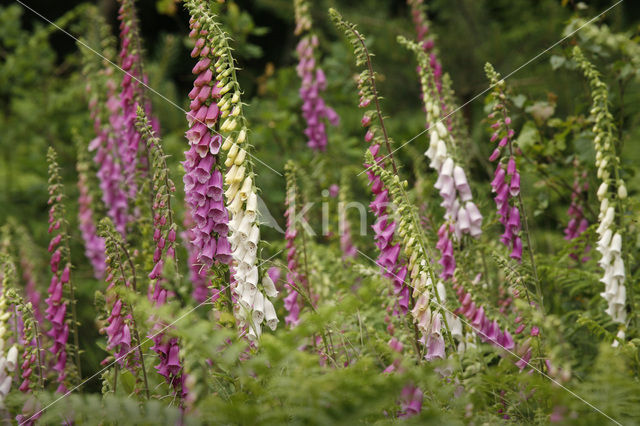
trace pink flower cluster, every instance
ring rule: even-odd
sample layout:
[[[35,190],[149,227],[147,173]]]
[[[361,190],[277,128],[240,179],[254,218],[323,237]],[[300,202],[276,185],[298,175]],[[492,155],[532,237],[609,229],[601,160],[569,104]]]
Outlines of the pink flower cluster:
[[[63,286],[70,282],[70,264],[66,264],[62,268],[62,250],[60,246],[63,236],[60,230],[62,223],[57,211],[61,197],[50,190],[50,196],[49,203],[51,207],[49,213],[49,233],[52,234],[57,231],[51,240],[48,249],[51,254],[50,267],[53,275],[48,290],[49,297],[47,299],[46,319],[51,323],[51,327],[47,334],[51,339],[52,343],[50,350],[54,356],[55,362],[53,368],[57,375],[58,385],[57,392],[64,393],[68,390],[65,385],[67,353],[66,349],[69,333],[69,324],[65,321],[68,302],[63,299]]]
[[[565,240],[569,241],[577,238],[588,228],[589,224],[584,215],[583,206],[583,193],[587,193],[589,186],[587,180],[587,175],[585,170],[580,176],[576,168],[573,186],[573,191],[571,195],[571,203],[567,213],[570,219],[564,231],[565,235]],[[571,252],[570,257],[578,261],[579,255]],[[589,257],[583,257],[582,262],[586,261]],[[589,247],[587,246],[585,251],[589,251]],[[578,165],[576,159],[574,166]]]
[[[421,413],[424,394],[420,388],[410,385],[408,385],[403,388],[401,396],[401,410],[398,417],[405,418],[413,416]]]
[[[107,334],[107,349],[113,351],[118,363],[122,366],[126,366],[126,358],[131,350],[131,332],[129,324],[132,320],[131,313],[123,314],[122,310],[123,306],[122,300],[118,298],[113,305],[109,318],[107,319],[108,325],[105,330]]]
[[[154,267],[148,276],[150,280],[161,278],[164,265],[163,252],[166,248],[166,255],[172,259],[175,255],[174,245],[176,237],[176,231],[172,228],[167,229],[167,215],[161,213],[167,211],[167,207],[164,200],[156,200],[154,203],[154,231],[153,238],[156,244],[153,257]]]
[[[326,89],[326,78],[322,69],[316,66],[316,62],[313,51],[318,44],[317,36],[307,36],[301,39],[296,48],[299,58],[299,63],[296,68],[298,75],[302,80],[302,84],[300,90],[300,96],[303,101],[302,111],[307,127],[304,132],[308,139],[307,145],[312,149],[316,151],[325,151],[327,143],[326,127],[324,119],[328,120],[331,125],[336,126],[339,124],[339,117],[335,111],[326,105],[319,93]]]
[[[376,221],[372,226],[375,236],[375,243],[380,252],[376,263],[381,267],[384,275],[392,280],[399,307],[398,313],[404,314],[409,310],[410,292],[406,283],[407,267],[404,260],[399,261],[399,257],[401,248],[400,243],[392,244],[397,224],[386,209],[390,204],[389,193],[381,178],[371,169],[370,165],[365,164],[367,174],[374,199],[369,206],[376,217]],[[380,152],[381,143],[374,139],[374,128],[369,128],[365,135],[365,141],[371,143],[369,150],[377,164],[382,166],[384,159]],[[371,99],[363,95],[363,91],[359,91],[361,96],[359,107],[364,109],[370,105]],[[369,127],[371,123],[371,117],[370,113],[365,113],[361,121],[363,127]]]
[[[153,328],[149,332],[154,345],[151,349],[157,353],[160,361],[155,367],[159,374],[164,377],[166,382],[170,384],[182,399],[187,395],[185,383],[186,376],[182,372],[179,356],[180,349],[179,348],[178,339],[174,337],[167,339],[164,334],[159,331],[165,327],[161,322],[155,321]],[[153,291],[149,295],[151,300],[155,306],[160,306],[166,303],[167,297],[173,295],[165,289],[158,280],[153,287]]]
[[[579,201],[582,193],[588,191],[588,182],[586,182],[586,172],[583,172],[582,179],[585,180],[583,184],[581,184],[580,180],[576,177],[573,184],[573,191],[571,195],[572,201],[568,210],[568,216],[571,218],[564,231],[566,240],[571,240],[580,236],[588,227],[588,222],[584,216],[583,208]]]
[[[429,54],[430,66],[433,71],[433,75],[438,92],[441,92],[442,88],[442,67],[434,51],[435,44],[433,38],[428,38],[429,32],[429,26],[423,8],[424,0],[406,0],[411,9],[411,14],[416,32],[416,40],[421,43],[425,52]]]
[[[94,275],[96,279],[103,279],[106,267],[105,260],[105,243],[103,239],[97,235],[95,223],[93,219],[92,197],[89,191],[86,173],[79,171],[78,186],[79,191],[78,206],[79,212],[78,214],[79,226],[85,246],[85,255],[92,264]]]
[[[228,239],[228,230],[229,214],[224,204],[223,177],[221,172],[216,166],[217,156],[222,144],[222,137],[210,129],[219,120],[220,112],[217,101],[220,97],[220,90],[217,86],[217,81],[212,80],[215,69],[210,47],[206,45],[206,30],[200,30],[200,23],[191,17],[190,24],[192,29],[190,35],[195,41],[195,46],[191,53],[191,57],[200,57],[192,71],[196,76],[194,87],[189,94],[191,101],[187,117],[190,129],[185,133],[191,148],[185,152],[186,160],[182,163],[185,170],[184,182],[185,186],[185,198],[195,225],[191,230],[193,237],[192,244],[196,247],[198,263],[209,269],[215,260],[225,264],[231,263],[231,248]]]
[[[430,160],[430,166],[438,172],[438,178],[434,186],[438,190],[442,200],[441,206],[445,208],[445,221],[438,230],[438,241],[435,247],[442,253],[439,262],[442,266],[440,277],[445,280],[452,278],[456,268],[452,237],[459,241],[464,233],[476,238],[483,232],[481,228],[483,218],[479,210],[473,201],[472,193],[463,168],[457,164],[447,151],[445,140],[449,139],[449,132],[439,120],[434,126],[429,147],[425,154]]]
[[[456,283],[453,286],[461,306],[457,309],[455,313],[467,318],[470,322],[475,333],[485,342],[489,342],[494,345],[511,351],[516,347],[512,335],[506,330],[502,331],[499,326],[496,320],[492,321],[488,319],[482,306],[478,306],[472,301],[471,294],[465,291],[464,287]]]
[[[376,217],[376,221],[372,226],[375,236],[375,243],[380,252],[376,263],[383,269],[383,275],[391,279],[394,286],[394,291],[398,301],[399,312],[404,314],[408,311],[410,298],[409,288],[405,283],[407,272],[407,267],[404,261],[399,259],[401,247],[399,243],[393,244],[397,223],[391,217],[387,209],[390,203],[388,191],[385,187],[380,177],[375,174],[370,168],[366,173],[369,179],[372,193],[375,197],[373,202],[369,206]],[[383,160],[383,156],[379,154],[380,143],[374,143],[368,148],[379,165]],[[369,168],[369,164],[364,166]]]
[[[454,256],[453,243],[451,239],[451,235],[454,227],[452,223],[444,222],[437,231],[438,239],[435,247],[440,251],[441,255],[439,263],[442,267],[440,277],[445,280],[453,277],[456,267],[456,261]]]
[[[135,127],[137,108],[141,101],[141,86],[139,80],[143,78],[141,71],[141,53],[135,44],[139,42],[137,31],[138,31],[133,2],[128,0],[120,0],[121,4],[119,11],[121,50],[119,55],[121,68],[125,71],[121,84],[120,103],[122,115],[118,150],[122,163],[125,186],[128,190],[129,199],[135,199],[137,193],[136,176],[136,170],[138,166],[138,154],[141,143],[141,138]]]
[[[31,380],[30,380],[34,365],[36,363],[37,353],[37,346],[35,338],[30,341],[26,344],[31,348],[23,350],[22,356],[23,360],[21,367],[22,375],[21,373],[22,382],[19,388],[20,391],[27,394],[30,390]]]
[[[499,104],[495,107],[498,111],[491,112],[488,118],[496,120],[491,126],[494,131],[490,141],[494,142],[500,139],[498,146],[490,157],[490,161],[495,161],[500,157],[502,148],[508,147],[508,160],[506,168],[501,161],[497,165],[491,185],[492,191],[496,194],[494,198],[498,211],[499,219],[505,230],[501,237],[501,243],[512,249],[510,257],[519,261],[522,257],[522,241],[520,236],[521,226],[520,212],[517,205],[517,198],[520,192],[520,175],[516,167],[516,162],[513,154],[512,139],[515,133],[509,126],[512,120],[506,114],[504,105]],[[501,112],[498,116],[495,112]]]

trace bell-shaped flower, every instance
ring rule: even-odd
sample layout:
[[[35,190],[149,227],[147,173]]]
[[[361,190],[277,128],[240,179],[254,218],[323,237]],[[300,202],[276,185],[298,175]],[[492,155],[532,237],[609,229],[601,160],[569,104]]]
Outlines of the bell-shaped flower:
[[[274,332],[277,327],[278,319],[273,304],[269,300],[265,298],[264,301],[264,314],[266,323],[269,328]]]
[[[265,298],[263,294],[258,290],[254,297],[253,304],[252,319],[255,325],[261,324],[265,317],[265,311],[264,313],[265,303]]]

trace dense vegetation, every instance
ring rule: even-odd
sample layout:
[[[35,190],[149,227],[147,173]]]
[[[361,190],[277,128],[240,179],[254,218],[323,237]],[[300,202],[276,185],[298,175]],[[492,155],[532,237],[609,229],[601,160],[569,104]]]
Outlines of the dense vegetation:
[[[498,423],[635,424],[640,420],[640,229],[638,225],[640,182],[636,175],[640,82],[639,9],[629,2],[417,0],[348,2],[299,0],[144,2],[105,0],[96,4],[42,6],[20,2],[0,7],[0,206],[0,412],[4,421],[19,424],[338,424],[373,423],[494,424]]]

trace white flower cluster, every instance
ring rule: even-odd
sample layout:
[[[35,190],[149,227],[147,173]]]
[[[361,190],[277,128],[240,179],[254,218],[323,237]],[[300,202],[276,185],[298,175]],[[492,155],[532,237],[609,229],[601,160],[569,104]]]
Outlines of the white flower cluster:
[[[0,312],[3,312],[0,316],[0,408],[4,406],[4,401],[10,390],[12,382],[12,377],[11,373],[15,371],[17,364],[18,350],[15,344],[10,347],[8,351],[5,352],[5,336],[7,333],[7,321],[11,315],[11,311],[7,311],[8,302],[3,292],[0,296]]]
[[[273,305],[267,297],[276,297],[278,293],[273,282],[266,272],[261,281],[262,289],[258,288],[260,277],[257,261],[257,251],[260,238],[260,231],[256,222],[258,210],[258,201],[252,176],[246,173],[244,162],[247,155],[246,151],[240,146],[246,139],[246,130],[242,129],[235,140],[232,136],[228,136],[222,147],[227,153],[225,182],[228,186],[225,195],[230,216],[229,226],[233,263],[234,292],[238,301],[235,310],[240,328],[248,327],[247,337],[251,340],[257,340],[261,334],[261,324],[266,321],[267,326],[273,330],[277,327],[278,319]]]
[[[478,237],[482,232],[481,228],[483,218],[479,210],[473,201],[473,197],[463,168],[455,162],[448,150],[446,141],[452,139],[449,131],[440,119],[440,108],[437,101],[432,100],[425,94],[425,104],[427,112],[427,120],[429,124],[430,144],[425,154],[430,160],[430,165],[438,174],[438,178],[434,186],[439,192],[443,200],[441,204],[446,210],[445,219],[451,221],[454,225],[454,232],[459,240],[464,232],[469,234],[473,237]]]
[[[585,57],[579,47],[575,46],[573,50],[573,57],[590,83],[593,106],[590,112],[590,117],[593,121],[594,144],[596,155],[597,176],[602,182],[597,192],[600,203],[597,250],[602,254],[599,264],[604,270],[604,275],[600,281],[604,284],[605,288],[601,295],[609,303],[606,312],[616,322],[624,325],[626,318],[626,308],[625,267],[622,255],[622,249],[623,243],[619,225],[615,223],[616,214],[623,214],[619,210],[624,209],[624,201],[627,197],[627,191],[624,181],[620,177],[619,161],[615,149],[616,135],[617,131],[608,106],[608,91],[607,86],[600,78],[600,74],[595,68]],[[624,338],[623,328],[618,331],[618,337]]]
[[[625,275],[625,269],[623,260],[621,255],[622,247],[622,238],[619,232],[616,232],[614,226],[615,208],[611,205],[608,196],[608,187],[607,183],[603,182],[598,191],[598,197],[601,202],[599,217],[600,224],[597,230],[599,237],[597,244],[597,249],[602,255],[599,261],[599,265],[605,270],[604,276],[600,280],[605,286],[604,292],[600,293],[602,297],[606,299],[608,303],[608,307],[606,313],[611,316],[614,322],[624,323],[626,319],[625,298],[626,300],[626,289],[624,285]]]

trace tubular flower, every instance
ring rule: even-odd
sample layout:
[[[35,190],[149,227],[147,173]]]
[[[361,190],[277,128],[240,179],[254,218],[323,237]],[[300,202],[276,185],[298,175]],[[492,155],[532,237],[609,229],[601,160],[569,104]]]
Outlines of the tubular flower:
[[[314,50],[318,45],[318,37],[310,33],[311,29],[311,17],[309,11],[309,3],[305,0],[294,0],[296,23],[295,35],[303,35],[296,48],[299,59],[299,63],[296,68],[298,75],[302,81],[300,96],[303,101],[302,111],[307,127],[304,132],[308,139],[307,146],[316,151],[326,151],[327,140],[325,118],[333,126],[339,125],[339,117],[333,109],[327,106],[320,95],[326,88],[326,78],[321,68],[316,65],[316,60],[314,56]]]
[[[189,129],[186,133],[190,148],[185,154],[186,160],[182,163],[185,170],[184,182],[185,186],[185,198],[195,225],[191,229],[192,243],[197,253],[196,262],[190,261],[192,266],[207,270],[215,261],[225,264],[231,263],[231,253],[228,238],[228,228],[229,216],[223,200],[223,175],[217,163],[222,140],[221,135],[212,130],[222,114],[217,103],[221,95],[221,89],[214,78],[215,68],[214,46],[209,40],[209,31],[203,27],[201,22],[192,17],[190,21],[191,32],[190,36],[195,42],[195,46],[191,53],[191,57],[200,58],[192,70],[196,77],[193,90],[189,94],[191,101],[188,115]]]
[[[227,169],[224,177],[226,206],[229,213],[229,239],[219,238],[216,251],[218,257],[232,255],[233,277],[235,283],[232,290],[237,298],[234,311],[239,329],[247,331],[247,337],[252,341],[258,341],[262,331],[261,323],[265,322],[270,329],[275,330],[278,320],[273,305],[268,298],[277,296],[277,292],[267,273],[261,273],[258,263],[258,245],[260,241],[260,230],[257,222],[258,198],[254,179],[253,168],[248,151],[246,120],[242,114],[241,90],[236,78],[236,70],[226,34],[221,30],[214,17],[207,12],[201,3],[187,0],[186,4],[190,12],[194,36],[198,31],[201,37],[196,43],[195,53],[200,55],[207,70],[197,78],[196,83],[215,81],[210,87],[210,92],[215,94],[217,102],[209,104],[207,116],[212,113],[222,121],[218,129],[227,137],[221,147],[226,154],[225,165]],[[217,153],[218,145],[213,143],[213,137],[210,149]],[[211,50],[203,53],[204,48]]]
[[[483,232],[481,228],[483,217],[474,202],[469,183],[464,170],[455,158],[455,137],[443,122],[446,117],[444,113],[445,107],[440,94],[442,86],[438,86],[439,78],[438,71],[430,61],[426,53],[417,45],[403,38],[399,38],[400,42],[416,53],[419,65],[419,70],[428,127],[430,138],[429,146],[425,154],[430,160],[429,164],[438,174],[438,178],[434,186],[438,190],[442,200],[441,206],[445,208],[445,223],[441,225],[438,231],[438,242],[436,247],[441,253],[440,263],[442,267],[440,278],[446,280],[452,278],[456,267],[453,246],[453,240],[460,241],[464,233],[476,238]],[[421,1],[410,1],[412,8],[418,7]]]
[[[574,174],[573,191],[571,195],[571,203],[568,210],[568,215],[570,219],[564,231],[566,240],[570,241],[579,237],[588,227],[588,222],[584,215],[583,199],[583,195],[589,188],[586,171],[584,171],[580,174],[577,168],[579,164],[577,158],[574,161]],[[571,253],[569,256],[578,261],[580,255],[576,253]],[[590,247],[586,246],[585,251],[588,251]],[[585,261],[589,258],[585,257],[581,260]]]
[[[86,158],[86,153],[83,149],[79,149],[77,166],[78,176],[78,184],[79,196],[78,201],[79,209],[78,216],[79,226],[85,246],[85,255],[92,265],[95,278],[100,279],[104,278],[105,264],[105,247],[104,240],[97,235],[96,227],[93,217],[93,197],[90,192],[89,185],[89,171],[90,167]]]
[[[518,207],[518,199],[520,192],[520,175],[516,167],[515,150],[513,146],[514,131],[510,127],[511,121],[504,100],[504,80],[500,80],[500,75],[487,63],[485,70],[491,81],[494,92],[495,101],[492,113],[488,116],[492,122],[491,127],[493,131],[491,141],[498,141],[498,145],[490,157],[490,161],[495,161],[500,158],[491,183],[492,191],[496,194],[494,198],[498,211],[499,219],[504,228],[504,232],[501,236],[501,242],[512,250],[510,256],[520,262],[522,258],[521,222],[520,211]],[[502,149],[506,148],[503,156]]]
[[[64,287],[69,287],[72,295],[72,285],[70,279],[70,255],[68,247],[68,235],[66,231],[66,226],[64,206],[62,202],[63,192],[55,151],[50,147],[47,157],[49,164],[49,233],[53,236],[47,250],[51,253],[50,267],[52,276],[48,292],[49,296],[46,300],[47,307],[46,312],[46,319],[50,322],[51,327],[47,334],[51,338],[52,346],[50,350],[54,357],[53,369],[58,375],[58,385],[57,392],[66,393],[68,384],[67,351],[67,344],[70,328],[66,316],[69,302],[63,295]]]
[[[287,272],[286,276],[287,280],[285,287],[288,293],[284,300],[284,306],[288,313],[285,319],[285,323],[293,327],[299,324],[299,317],[303,302],[301,297],[297,291],[308,288],[308,284],[304,275],[299,272],[298,257],[296,246],[296,239],[298,231],[296,227],[296,198],[297,188],[295,180],[295,168],[293,164],[289,162],[286,166],[286,171],[287,191],[285,201],[286,209],[285,213],[286,221],[286,230],[285,234],[287,255]]]
[[[595,68],[584,56],[576,45],[573,52],[574,57],[585,76],[589,81],[592,93],[593,103],[590,113],[590,119],[593,123],[594,143],[596,154],[597,177],[602,181],[597,193],[600,203],[597,249],[600,253],[601,257],[598,263],[604,271],[604,275],[600,280],[605,286],[604,292],[599,294],[607,301],[608,306],[605,312],[617,323],[624,324],[627,316],[626,307],[625,267],[622,254],[623,248],[622,236],[625,230],[619,225],[623,219],[615,217],[623,214],[625,208],[627,193],[625,182],[620,176],[620,159],[616,154],[617,134],[616,129],[608,104],[608,90],[606,85],[601,81],[599,72]],[[618,337],[624,338],[624,329],[620,328]]]

